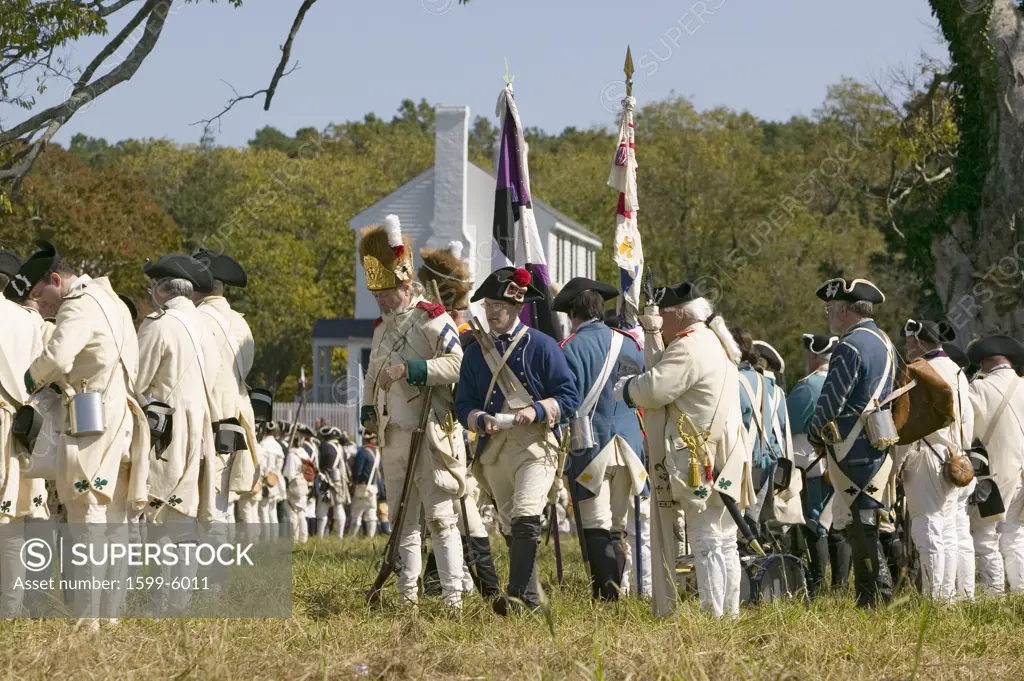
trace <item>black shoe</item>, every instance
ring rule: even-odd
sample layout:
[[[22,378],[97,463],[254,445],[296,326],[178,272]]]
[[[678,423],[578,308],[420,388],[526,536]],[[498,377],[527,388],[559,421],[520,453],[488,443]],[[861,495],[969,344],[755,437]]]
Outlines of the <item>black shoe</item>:
[[[494,563],[490,545],[489,538],[485,536],[482,537],[463,538],[467,564],[471,566],[471,570],[475,584],[484,598],[489,599],[501,595],[499,580]]]

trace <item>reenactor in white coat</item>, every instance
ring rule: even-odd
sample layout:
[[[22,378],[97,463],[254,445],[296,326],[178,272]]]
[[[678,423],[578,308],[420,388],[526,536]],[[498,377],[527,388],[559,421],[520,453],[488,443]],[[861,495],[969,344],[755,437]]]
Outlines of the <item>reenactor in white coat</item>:
[[[320,431],[322,441],[319,448],[318,493],[316,500],[317,537],[325,537],[328,527],[328,517],[333,510],[334,526],[334,535],[339,538],[343,537],[346,522],[345,505],[351,501],[348,470],[340,440],[342,434],[340,428],[325,426]]]
[[[968,354],[971,364],[980,367],[981,372],[970,385],[970,396],[974,411],[974,434],[976,441],[972,457],[977,459],[978,486],[975,492],[975,504],[971,512],[971,524],[982,590],[989,595],[1003,595],[1008,580],[1011,592],[1024,591],[1024,530],[1020,517],[1024,509],[1024,488],[1021,483],[1024,466],[1024,392],[1018,372],[1024,370],[1024,346],[1009,336],[991,336],[970,344]]]
[[[687,537],[693,549],[701,609],[718,616],[739,614],[741,568],[737,542],[737,526],[721,495],[726,493],[740,511],[753,501],[750,453],[746,444],[738,387],[740,351],[722,318],[694,285],[686,282],[674,288],[655,289],[655,300],[660,307],[648,307],[639,319],[646,332],[644,374],[620,379],[616,391],[629,406],[644,409],[648,449],[656,507],[652,515],[652,557],[653,607],[655,616],[665,616],[675,608],[676,592],[673,577],[677,554],[675,523],[680,507],[685,514]]]
[[[907,362],[924,359],[954,391],[954,423],[910,445],[895,447],[893,467],[901,475],[910,519],[911,535],[919,557],[922,580],[922,593],[938,600],[951,600],[954,595],[957,565],[957,550],[955,527],[951,529],[948,523],[955,522],[950,511],[958,496],[959,489],[945,476],[944,467],[952,456],[966,456],[973,438],[974,415],[969,396],[967,379],[957,365],[942,348],[942,343],[954,341],[955,333],[949,325],[911,319],[906,322],[900,334],[906,338]]]
[[[212,337],[220,353],[220,369],[211,387],[215,438],[217,455],[204,470],[204,493],[213,497],[212,512],[200,516],[207,523],[228,524],[234,522],[233,505],[237,499],[240,503],[242,522],[254,524],[258,522],[258,498],[262,493],[255,419],[245,380],[254,360],[254,345],[251,332],[241,315],[232,310],[224,295],[227,286],[245,287],[247,280],[245,272],[237,262],[228,256],[201,250],[192,256],[202,266],[208,269],[213,279],[212,286],[196,288],[193,298],[202,320],[204,333]]]
[[[11,432],[16,411],[29,400],[22,378],[33,358],[42,352],[43,342],[39,315],[9,300],[0,293],[0,313],[5,321],[5,333],[0,336],[0,537],[4,538],[0,551],[0,616],[11,617],[19,614],[25,590],[13,586],[16,580],[25,576],[25,567],[20,558],[20,540],[24,535],[24,521],[26,517],[48,517],[43,479],[22,478],[22,461],[28,453]],[[15,253],[0,250],[0,290],[4,289],[19,270],[21,262]]]
[[[63,420],[57,447],[57,489],[70,523],[112,523],[105,531],[109,534],[126,530],[128,514],[140,511],[148,501],[149,428],[144,414],[134,395],[139,359],[138,342],[130,312],[111,287],[108,279],[75,274],[52,245],[41,241],[41,248],[23,264],[17,277],[30,287],[29,297],[35,299],[43,316],[56,313],[56,327],[40,356],[33,361],[25,375],[25,385],[32,392],[55,385],[66,398],[68,417]],[[100,612],[115,620],[125,591],[113,590],[99,593],[83,592],[81,614],[96,617]],[[106,569],[107,578],[121,579],[121,567]],[[89,629],[95,630],[99,623],[92,618]],[[102,567],[92,567],[92,572],[103,571]]]
[[[275,538],[279,535],[279,520],[277,510],[279,502],[286,501],[287,495],[282,471],[284,460],[284,451],[278,439],[279,427],[275,421],[268,421],[264,426],[264,436],[260,442],[263,459],[261,463],[263,471],[263,494],[259,508],[260,513],[261,535],[264,539]]]
[[[200,474],[202,462],[215,456],[211,423],[209,386],[220,367],[219,351],[208,334],[202,334],[202,321],[191,299],[194,286],[212,286],[210,274],[186,254],[171,254],[144,265],[143,272],[152,280],[149,291],[157,310],[144,319],[138,331],[140,357],[136,391],[149,419],[151,442],[148,487],[149,502],[145,514],[148,526],[159,526],[146,539],[176,545],[197,540],[196,528],[188,520],[197,518],[200,502]],[[161,608],[168,605],[177,610],[187,607],[189,590],[173,591],[169,602],[167,592],[160,590],[155,599]],[[186,567],[183,554],[181,562],[173,568],[165,569],[164,576],[169,584],[176,577],[195,577],[196,564]]]
[[[420,508],[422,504],[437,561],[443,601],[447,607],[461,608],[463,574],[463,556],[455,505],[465,490],[465,452],[462,446],[462,427],[445,428],[452,420],[452,386],[458,379],[463,353],[455,324],[442,305],[431,304],[417,295],[413,286],[412,243],[402,236],[397,216],[388,215],[384,225],[363,229],[358,251],[365,271],[367,286],[374,295],[382,315],[375,325],[362,403],[361,423],[378,434],[385,485],[390,494],[389,521],[395,526],[415,432],[424,427],[413,476],[403,527],[397,527],[400,562],[397,584],[401,604],[416,604],[421,564]],[[425,423],[420,423],[424,397],[432,387]]]
[[[314,469],[313,459],[315,451],[311,443],[313,432],[306,424],[299,424],[296,428],[298,442],[286,451],[282,472],[286,485],[287,511],[293,543],[305,543],[308,539],[307,507],[309,503],[309,489],[313,476],[310,472]]]

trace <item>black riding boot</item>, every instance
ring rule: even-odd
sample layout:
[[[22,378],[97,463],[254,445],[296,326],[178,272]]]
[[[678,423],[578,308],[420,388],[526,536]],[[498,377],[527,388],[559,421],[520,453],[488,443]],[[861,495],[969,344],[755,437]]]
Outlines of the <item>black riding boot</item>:
[[[424,596],[440,596],[442,590],[434,551],[430,550],[427,557],[425,570],[422,579]]]
[[[883,546],[880,540],[877,526],[864,523],[861,528],[862,537],[858,537],[856,528],[848,528],[847,532],[851,541],[856,597],[858,607],[868,607],[878,604],[886,604],[892,601],[892,580]]]
[[[817,528],[813,529],[802,526],[801,530],[806,538],[808,551],[810,558],[808,580],[809,597],[813,598],[824,592],[826,580],[826,568],[829,563],[829,548],[827,536],[819,536]]]
[[[500,595],[500,587],[499,580],[494,563],[490,545],[489,537],[477,537],[463,538],[464,551],[467,564],[471,565],[475,584],[484,598],[490,599]]]
[[[844,589],[848,587],[851,568],[852,554],[851,547],[845,536],[840,531],[830,530],[828,537],[828,545],[831,568],[831,585],[833,589],[840,588]]]
[[[584,535],[590,560],[592,580],[592,594],[595,600],[609,601],[618,600],[621,580],[621,574],[618,570],[618,560],[613,545],[611,534],[608,530],[594,529],[584,529]]]
[[[512,536],[509,559],[509,578],[506,596],[495,599],[491,605],[498,615],[507,615],[518,610],[520,606],[515,599],[522,602],[523,606],[535,612],[539,607],[536,560],[541,532],[540,516],[525,516],[512,519]]]
[[[616,578],[615,584],[621,588],[626,565],[626,558],[624,542],[628,540],[628,536],[625,531],[611,532],[612,547],[616,557],[616,570],[615,574]]]

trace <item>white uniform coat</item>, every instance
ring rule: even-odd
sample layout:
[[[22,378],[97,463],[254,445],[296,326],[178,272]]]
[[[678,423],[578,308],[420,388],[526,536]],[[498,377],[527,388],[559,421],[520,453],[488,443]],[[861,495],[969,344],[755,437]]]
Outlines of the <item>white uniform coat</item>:
[[[253,347],[251,332],[241,316],[233,311],[223,296],[210,296],[201,300],[196,306],[202,320],[205,331],[213,340],[220,353],[220,368],[212,385],[212,420],[218,421],[228,418],[237,418],[245,431],[249,450],[236,452],[230,459],[231,468],[229,482],[230,492],[250,493],[260,476],[254,415],[249,398],[245,378],[252,365]],[[228,465],[223,456],[218,456],[213,460],[218,463],[211,477],[219,492],[222,467]]]
[[[998,487],[1004,506],[1009,506],[1021,484],[1021,476],[1024,469],[1024,386],[1018,385],[1007,407],[994,428],[989,440],[983,443],[988,451],[990,472]],[[1012,383],[1021,381],[1013,369],[1006,367],[976,378],[970,385],[970,396],[974,414],[974,436],[983,439],[1006,392]]]
[[[15,518],[25,517],[48,518],[45,480],[22,478],[20,457],[29,455],[11,435],[12,420],[16,409],[27,401],[29,396],[24,384],[24,375],[30,364],[42,351],[44,340],[42,332],[44,325],[48,325],[36,311],[25,308],[6,299],[0,294],[0,315],[4,320],[5,328],[0,337],[0,362],[7,364],[0,372],[0,516]]]
[[[168,301],[164,307],[174,312],[160,310],[149,315],[142,323],[138,332],[140,355],[137,389],[140,402],[152,400],[168,404],[173,410],[170,444],[160,452],[154,443],[150,455],[148,520],[159,522],[167,518],[171,510],[188,517],[196,517],[200,504],[199,477],[202,458],[215,456],[206,382],[220,370],[219,350],[209,342],[210,336],[202,333],[202,321],[193,303],[187,298],[179,296]],[[179,319],[175,314],[181,314],[190,325],[196,342]],[[195,342],[203,353],[201,365]]]
[[[106,428],[103,434],[78,436],[70,435],[70,419],[66,415],[59,443],[57,489],[63,503],[106,504],[113,498],[122,462],[131,463],[127,481],[126,501],[130,508],[140,510],[149,501],[146,490],[149,458],[149,429],[144,415],[128,386],[134,384],[137,375],[139,354],[137,337],[129,311],[113,290],[107,277],[93,279],[82,275],[62,302],[52,336],[41,354],[30,366],[29,373],[37,388],[56,383],[67,396],[81,391],[83,383],[91,390],[103,392]],[[131,441],[125,437],[130,428]]]

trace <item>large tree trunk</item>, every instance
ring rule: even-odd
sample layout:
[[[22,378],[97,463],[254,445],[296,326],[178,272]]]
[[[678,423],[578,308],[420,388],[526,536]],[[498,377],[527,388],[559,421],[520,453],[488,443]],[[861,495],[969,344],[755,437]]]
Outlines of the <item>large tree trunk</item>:
[[[940,231],[932,240],[935,288],[962,343],[993,333],[1007,333],[1024,340],[1024,287],[1024,235],[1018,225],[1024,229],[1024,22],[1024,17],[1013,0],[930,0],[950,47],[954,79],[960,86],[963,99],[958,105],[958,121],[961,134],[954,187],[946,198],[948,231]]]

